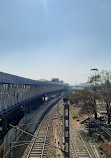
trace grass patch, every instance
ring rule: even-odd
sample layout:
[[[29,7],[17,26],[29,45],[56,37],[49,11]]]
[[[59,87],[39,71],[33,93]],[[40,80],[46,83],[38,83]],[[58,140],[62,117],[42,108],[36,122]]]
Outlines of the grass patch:
[[[72,114],[72,118],[74,119],[78,118],[78,116],[74,111]]]
[[[88,143],[91,138],[88,136],[84,136],[84,138]]]
[[[61,115],[60,120],[63,120],[63,116],[62,117]]]

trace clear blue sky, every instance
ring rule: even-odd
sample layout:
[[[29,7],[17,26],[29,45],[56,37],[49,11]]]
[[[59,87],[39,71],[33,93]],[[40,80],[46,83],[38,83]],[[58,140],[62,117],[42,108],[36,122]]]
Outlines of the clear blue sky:
[[[0,71],[18,75],[34,79],[50,79],[53,77],[58,77],[66,82],[73,84],[73,83],[86,82],[91,68],[97,68],[101,70],[111,70],[111,0],[0,0]]]

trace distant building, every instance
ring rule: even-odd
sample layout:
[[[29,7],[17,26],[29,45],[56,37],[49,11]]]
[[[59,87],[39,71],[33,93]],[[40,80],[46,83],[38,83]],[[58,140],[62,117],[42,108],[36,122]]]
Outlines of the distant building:
[[[49,80],[43,79],[40,79],[38,80],[37,81],[47,82]]]
[[[59,78],[52,78],[52,82],[59,82]]]
[[[63,83],[65,83],[61,80],[58,82]]]
[[[58,82],[62,84],[65,83],[61,80],[58,79],[60,78],[52,78],[52,82]]]

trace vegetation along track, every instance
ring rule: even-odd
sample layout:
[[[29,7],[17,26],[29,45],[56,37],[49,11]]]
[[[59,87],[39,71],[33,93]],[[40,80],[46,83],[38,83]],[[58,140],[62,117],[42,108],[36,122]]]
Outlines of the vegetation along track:
[[[44,158],[46,157],[46,153],[48,140],[47,141],[49,129],[50,129],[50,123],[53,116],[55,112],[55,108],[57,107],[52,108],[50,111],[49,111],[41,122],[36,131],[34,135],[34,137],[30,145],[30,147],[28,151],[28,153],[26,157],[29,158],[35,158],[33,157],[40,158]]]
[[[91,145],[87,142],[85,141],[84,140],[79,130],[78,130],[76,125],[75,125],[74,121],[71,116],[70,114],[70,157],[73,158],[97,158],[97,157],[93,150],[92,149]]]

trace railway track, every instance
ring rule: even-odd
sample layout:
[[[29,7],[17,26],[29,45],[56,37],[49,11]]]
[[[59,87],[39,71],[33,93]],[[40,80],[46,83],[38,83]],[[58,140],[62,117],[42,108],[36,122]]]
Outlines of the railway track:
[[[22,126],[23,130],[27,130],[30,125],[30,123],[31,125],[37,114],[39,115],[39,111],[43,108],[44,110],[45,104],[44,104],[40,107],[38,107],[40,108],[29,116],[27,118],[24,122],[24,123],[20,125],[20,129]],[[23,132],[21,132],[18,136],[15,142],[13,143],[12,144],[11,149],[13,149],[13,147],[19,140],[22,136],[23,134]],[[3,158],[6,158],[7,156],[11,157],[10,154],[10,148],[6,153]],[[12,136],[14,132],[12,132],[11,134]],[[16,129],[15,128],[15,130],[16,130]],[[9,155],[8,156],[8,154],[9,154]]]
[[[33,157],[40,158],[46,158],[46,157],[47,141],[49,129],[50,127],[50,123],[54,113],[55,107],[47,114],[46,115],[40,124],[36,131],[34,135],[34,138],[31,144],[31,146],[27,155],[27,158],[35,158]]]
[[[86,140],[85,142],[84,140],[81,133],[80,132],[77,128],[76,125],[75,125],[73,120],[71,116],[70,117],[70,157],[73,158],[97,158],[97,157],[93,150],[92,149],[92,148],[88,142],[86,144]]]
[[[40,122],[40,120],[46,112],[45,111],[55,104],[56,104],[57,100],[57,99],[58,98],[54,99],[48,102],[43,104],[43,105],[38,108],[38,110],[37,110],[31,114],[27,116],[25,121],[19,126],[17,127],[21,129],[24,130],[23,131],[22,131],[21,130],[15,142],[12,142],[12,144],[10,148],[6,152],[4,155],[4,158],[9,157],[7,158],[13,157],[13,158],[17,157],[18,158],[22,157],[22,156],[24,153],[25,149],[26,149],[28,144],[29,144],[30,141],[31,143],[32,136],[29,135],[24,133],[25,132],[22,132],[24,131],[31,133],[32,134],[34,134],[34,130],[36,127]],[[19,154],[15,154],[19,151],[20,151]],[[11,134],[13,135],[13,131]],[[16,127],[15,130],[17,130]]]
[[[111,139],[111,133],[107,128],[103,127],[100,128],[104,131],[102,132],[105,132],[109,138],[110,141]]]

